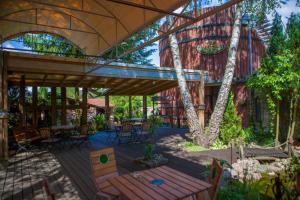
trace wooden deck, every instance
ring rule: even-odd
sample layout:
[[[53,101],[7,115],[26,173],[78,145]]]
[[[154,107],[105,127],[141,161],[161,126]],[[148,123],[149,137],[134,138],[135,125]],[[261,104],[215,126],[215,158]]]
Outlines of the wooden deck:
[[[117,162],[119,171],[123,174],[144,169],[143,167],[134,164],[133,160],[137,157],[143,155],[143,144],[123,144],[119,145],[107,140],[108,133],[100,133],[90,138],[91,142],[90,146],[79,148],[76,147],[72,148],[66,147],[61,150],[57,150],[49,152],[44,150],[37,149],[29,152],[20,153],[13,157],[6,163],[0,164],[0,188],[1,200],[15,199],[45,199],[45,195],[42,189],[42,180],[44,176],[49,177],[50,182],[59,193],[58,199],[95,199],[96,190],[91,175],[89,156],[90,150],[100,149],[109,146],[114,146],[116,154]],[[188,153],[181,150],[177,147],[177,142],[185,138],[185,130],[181,129],[176,129],[162,128],[158,130],[157,151],[161,153],[169,159],[168,166],[197,178],[204,179],[205,165],[211,162],[210,156],[230,160],[230,155],[229,151],[213,151],[197,153]]]

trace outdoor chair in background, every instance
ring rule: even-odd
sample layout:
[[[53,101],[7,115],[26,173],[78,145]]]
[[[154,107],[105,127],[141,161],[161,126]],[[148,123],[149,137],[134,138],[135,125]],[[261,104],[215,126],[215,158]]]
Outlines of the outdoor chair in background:
[[[72,146],[75,145],[79,147],[84,144],[88,144],[89,140],[88,141],[89,132],[88,134],[89,126],[87,125],[83,125],[79,128],[79,132],[75,135],[70,136],[71,141],[73,142]]]
[[[14,137],[17,144],[17,149],[16,153],[23,151],[27,151],[28,149],[27,150],[28,143],[26,139],[26,133],[23,131],[18,129],[14,129],[13,132]]]
[[[38,132],[34,129],[14,129],[13,132],[14,137],[17,144],[17,148],[18,148],[16,153],[20,152],[21,151],[28,151],[31,147],[33,143],[41,139],[41,138]]]
[[[40,128],[40,134],[42,139],[41,142],[44,146],[45,144],[47,148],[51,147],[51,148],[60,143],[61,139],[56,137],[52,137],[51,134],[50,128]]]
[[[121,129],[117,132],[117,136],[118,142],[119,144],[123,142],[124,141],[131,142],[133,138],[131,137],[133,137],[132,130],[133,132],[132,128],[132,124],[128,122],[124,122],[120,128]]]
[[[120,196],[120,195],[119,191],[108,182],[108,179],[114,177],[119,176],[119,173],[117,169],[116,161],[115,157],[114,150],[113,148],[106,148],[104,149],[90,152],[90,160],[92,169],[92,173],[95,184],[98,191],[97,195],[100,195],[105,197],[109,199]]]
[[[139,133],[141,138],[141,140],[145,141],[149,136],[150,132],[150,123],[148,122],[143,122],[141,132]]]

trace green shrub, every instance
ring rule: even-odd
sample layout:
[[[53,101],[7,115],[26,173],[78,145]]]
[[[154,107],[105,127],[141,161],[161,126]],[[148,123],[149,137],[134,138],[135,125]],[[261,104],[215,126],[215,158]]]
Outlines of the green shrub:
[[[291,161],[290,163],[292,171],[296,173],[300,173],[300,158],[295,156],[294,156]]]
[[[211,149],[224,149],[228,147],[229,146],[223,143],[225,142],[223,142],[219,139],[217,139],[211,147]]]
[[[96,126],[96,129],[99,130],[103,130],[105,129],[106,121],[105,116],[102,114],[95,116],[94,120],[93,120]]]
[[[233,180],[223,187],[220,188],[217,195],[217,200],[258,200],[262,199],[260,194],[260,190],[258,186],[245,182],[244,183],[237,180]]]
[[[237,114],[233,99],[233,95],[231,92],[230,94],[222,122],[220,128],[220,135],[219,139],[223,144],[227,145],[229,144],[231,140],[239,138],[248,138],[250,133],[249,132],[244,130],[242,126],[241,118]]]

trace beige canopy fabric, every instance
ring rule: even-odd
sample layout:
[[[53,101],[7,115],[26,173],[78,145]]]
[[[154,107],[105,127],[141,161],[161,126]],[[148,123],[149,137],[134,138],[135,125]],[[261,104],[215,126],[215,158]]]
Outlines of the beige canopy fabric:
[[[151,24],[168,13],[188,2],[188,0],[0,0],[0,39],[4,41],[26,32],[42,32],[54,34],[61,36],[69,40],[82,49],[86,54],[93,55],[98,55],[109,49],[121,41],[129,37],[138,31]]]

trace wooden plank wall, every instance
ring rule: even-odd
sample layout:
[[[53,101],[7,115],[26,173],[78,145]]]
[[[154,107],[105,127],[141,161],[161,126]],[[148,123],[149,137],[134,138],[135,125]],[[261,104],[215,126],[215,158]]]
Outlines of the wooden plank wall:
[[[234,7],[233,7],[220,12],[176,33],[179,45],[181,58],[184,68],[188,69],[207,70],[208,74],[209,80],[214,80],[219,82],[222,80],[227,60],[228,48],[230,41],[235,13]],[[249,73],[248,32],[247,27],[243,26],[241,30],[240,42],[239,43],[234,77],[237,79],[246,79]],[[181,121],[185,118],[184,110],[180,98],[180,94],[178,89],[174,88],[161,92],[162,96],[176,97],[180,100],[175,103],[179,109],[169,101],[169,105],[165,104],[162,107],[162,113],[172,116],[176,113],[175,117]],[[253,73],[260,65],[260,61],[265,51],[265,46],[254,30],[252,33],[252,49]],[[222,42],[225,46],[226,49],[221,52],[214,55],[210,55],[202,54],[197,51],[197,46],[208,40],[216,40]],[[205,121],[207,122],[213,109],[218,91],[218,86],[205,86]],[[169,45],[168,39],[167,37],[159,41],[160,55],[160,61],[161,67],[173,67],[173,61]],[[199,85],[196,83],[188,83],[193,102],[196,108],[200,105],[199,93]],[[246,125],[247,121],[246,107],[243,105],[239,105],[236,103],[239,114],[242,115],[243,125]],[[246,94],[242,85],[235,86],[233,90],[236,95]],[[177,24],[185,23],[185,19],[178,19]],[[163,25],[160,29],[165,30],[167,26]],[[203,12],[208,12],[211,8],[206,8]],[[173,119],[171,118],[169,120],[172,124]],[[241,99],[246,98],[246,96],[242,96]],[[235,100],[236,102],[240,102],[240,100]]]

